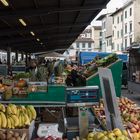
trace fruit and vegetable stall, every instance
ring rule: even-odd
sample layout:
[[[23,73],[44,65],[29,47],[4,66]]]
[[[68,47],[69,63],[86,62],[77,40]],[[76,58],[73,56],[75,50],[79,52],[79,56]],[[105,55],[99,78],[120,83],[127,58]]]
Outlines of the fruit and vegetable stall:
[[[56,74],[57,76],[56,81],[48,85],[48,81],[45,81],[46,69],[41,67],[37,76],[32,73],[27,72],[17,73],[13,76],[1,76],[0,93],[0,139],[3,140],[75,140],[120,140],[140,140],[140,108],[133,102],[127,98],[121,97],[121,77],[122,61],[117,58],[115,54],[113,54],[101,59],[96,58],[90,63],[83,67],[82,68],[78,67],[78,71],[85,79],[85,85],[81,84],[84,79],[77,77],[77,87],[68,87],[65,82],[64,78],[67,79],[72,69],[71,65],[64,68],[63,79],[60,75],[62,73],[58,70]],[[123,123],[124,129],[115,128],[112,130],[108,130],[106,124],[106,119],[104,103],[102,96],[101,88],[98,71],[98,67],[102,67],[107,68],[111,70],[114,81],[115,89],[121,117]],[[63,66],[60,66],[61,71]]]

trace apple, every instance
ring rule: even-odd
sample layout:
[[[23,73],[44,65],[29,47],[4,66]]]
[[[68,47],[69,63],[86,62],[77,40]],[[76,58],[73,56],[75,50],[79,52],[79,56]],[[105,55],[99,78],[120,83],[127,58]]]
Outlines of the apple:
[[[116,140],[126,140],[126,137],[123,135],[119,136],[118,136]]]
[[[88,134],[88,139],[91,138],[93,138],[95,134],[92,132]]]
[[[122,131],[121,133],[120,129],[116,128],[113,130],[113,132],[115,135],[116,136],[121,136],[122,135]]]
[[[96,135],[97,140],[98,139],[100,139],[105,136],[104,133],[100,132]]]

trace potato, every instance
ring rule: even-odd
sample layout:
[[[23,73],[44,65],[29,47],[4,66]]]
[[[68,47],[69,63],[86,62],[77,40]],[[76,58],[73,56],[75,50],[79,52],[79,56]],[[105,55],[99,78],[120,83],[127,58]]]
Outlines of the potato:
[[[17,140],[21,140],[21,137],[19,136],[15,139]]]
[[[8,132],[7,135],[7,139],[11,139],[13,135],[12,134]]]
[[[12,131],[7,132],[13,135],[15,133]]]
[[[3,132],[3,134],[0,134],[0,138],[3,140],[6,140],[6,136]]]
[[[17,140],[15,139],[17,138],[13,137],[9,140]]]
[[[16,138],[20,136],[21,135],[17,132],[15,132],[14,134],[14,138],[15,136]]]

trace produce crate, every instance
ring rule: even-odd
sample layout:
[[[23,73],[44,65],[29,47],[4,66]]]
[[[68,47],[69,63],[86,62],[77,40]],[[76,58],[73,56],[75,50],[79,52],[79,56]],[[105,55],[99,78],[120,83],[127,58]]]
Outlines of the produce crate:
[[[114,82],[116,92],[116,96],[119,97],[121,96],[121,90],[122,76],[122,67],[123,65],[122,60],[119,60],[115,62],[108,66],[109,69],[111,69]],[[100,86],[100,82],[98,73],[95,73],[95,74],[86,79],[86,85],[88,86],[92,86],[96,85],[99,86],[100,90],[101,89]],[[100,96],[102,96],[101,90],[100,91]]]
[[[10,133],[10,131],[14,132],[15,133],[16,132],[20,134],[20,137],[24,137],[23,134],[24,136],[25,134],[25,138],[21,140],[31,140],[32,138],[33,130],[34,132],[35,123],[33,120],[31,124],[29,127],[30,128],[18,129],[0,129],[0,131],[5,131],[6,134]]]
[[[44,101],[48,102],[46,101],[51,102],[65,102],[65,91],[66,87],[63,85],[49,85],[48,87],[48,91],[46,92],[35,92],[29,93],[27,97],[25,98],[18,98],[14,97],[10,100],[15,101]]]

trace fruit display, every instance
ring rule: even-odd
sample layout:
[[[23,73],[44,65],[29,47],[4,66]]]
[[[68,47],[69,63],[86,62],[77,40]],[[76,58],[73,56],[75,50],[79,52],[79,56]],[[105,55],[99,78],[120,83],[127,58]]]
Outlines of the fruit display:
[[[95,73],[97,72],[99,66],[100,67],[105,67],[113,63],[117,60],[118,60],[117,55],[115,54],[111,54],[101,59],[97,58],[98,59],[95,58],[92,62],[85,66],[88,67],[83,71],[83,75],[88,78],[89,77]]]
[[[32,77],[31,76],[31,74],[27,72],[28,73],[23,72],[25,73],[17,73],[16,76],[15,74],[13,78],[16,80],[19,80],[24,78],[24,79]]]
[[[32,121],[36,119],[36,112],[33,106],[31,105],[25,106],[27,107],[23,106],[17,106],[13,104],[9,104],[8,106],[4,106],[3,104],[0,104],[0,128],[3,129],[10,129],[21,128],[25,128],[29,126]]]
[[[88,138],[84,140],[131,140],[131,138],[126,130],[121,130],[117,128],[111,131],[96,132],[90,132],[87,137]],[[139,140],[138,138],[137,140]]]
[[[27,140],[26,133],[21,134],[21,133],[15,131],[9,130],[11,131],[1,130],[0,131],[0,140]]]
[[[33,140],[62,140],[62,138],[54,138],[51,136],[48,137],[44,138],[46,137],[41,138],[37,138]]]
[[[134,135],[135,138],[137,134],[140,133],[140,110],[135,103],[127,98],[118,98],[118,102],[119,108],[121,115],[122,120],[125,128],[133,135]],[[97,105],[93,106],[94,111],[96,115],[103,124],[104,125],[106,125],[106,119],[105,114],[103,101],[101,99],[100,105]]]

